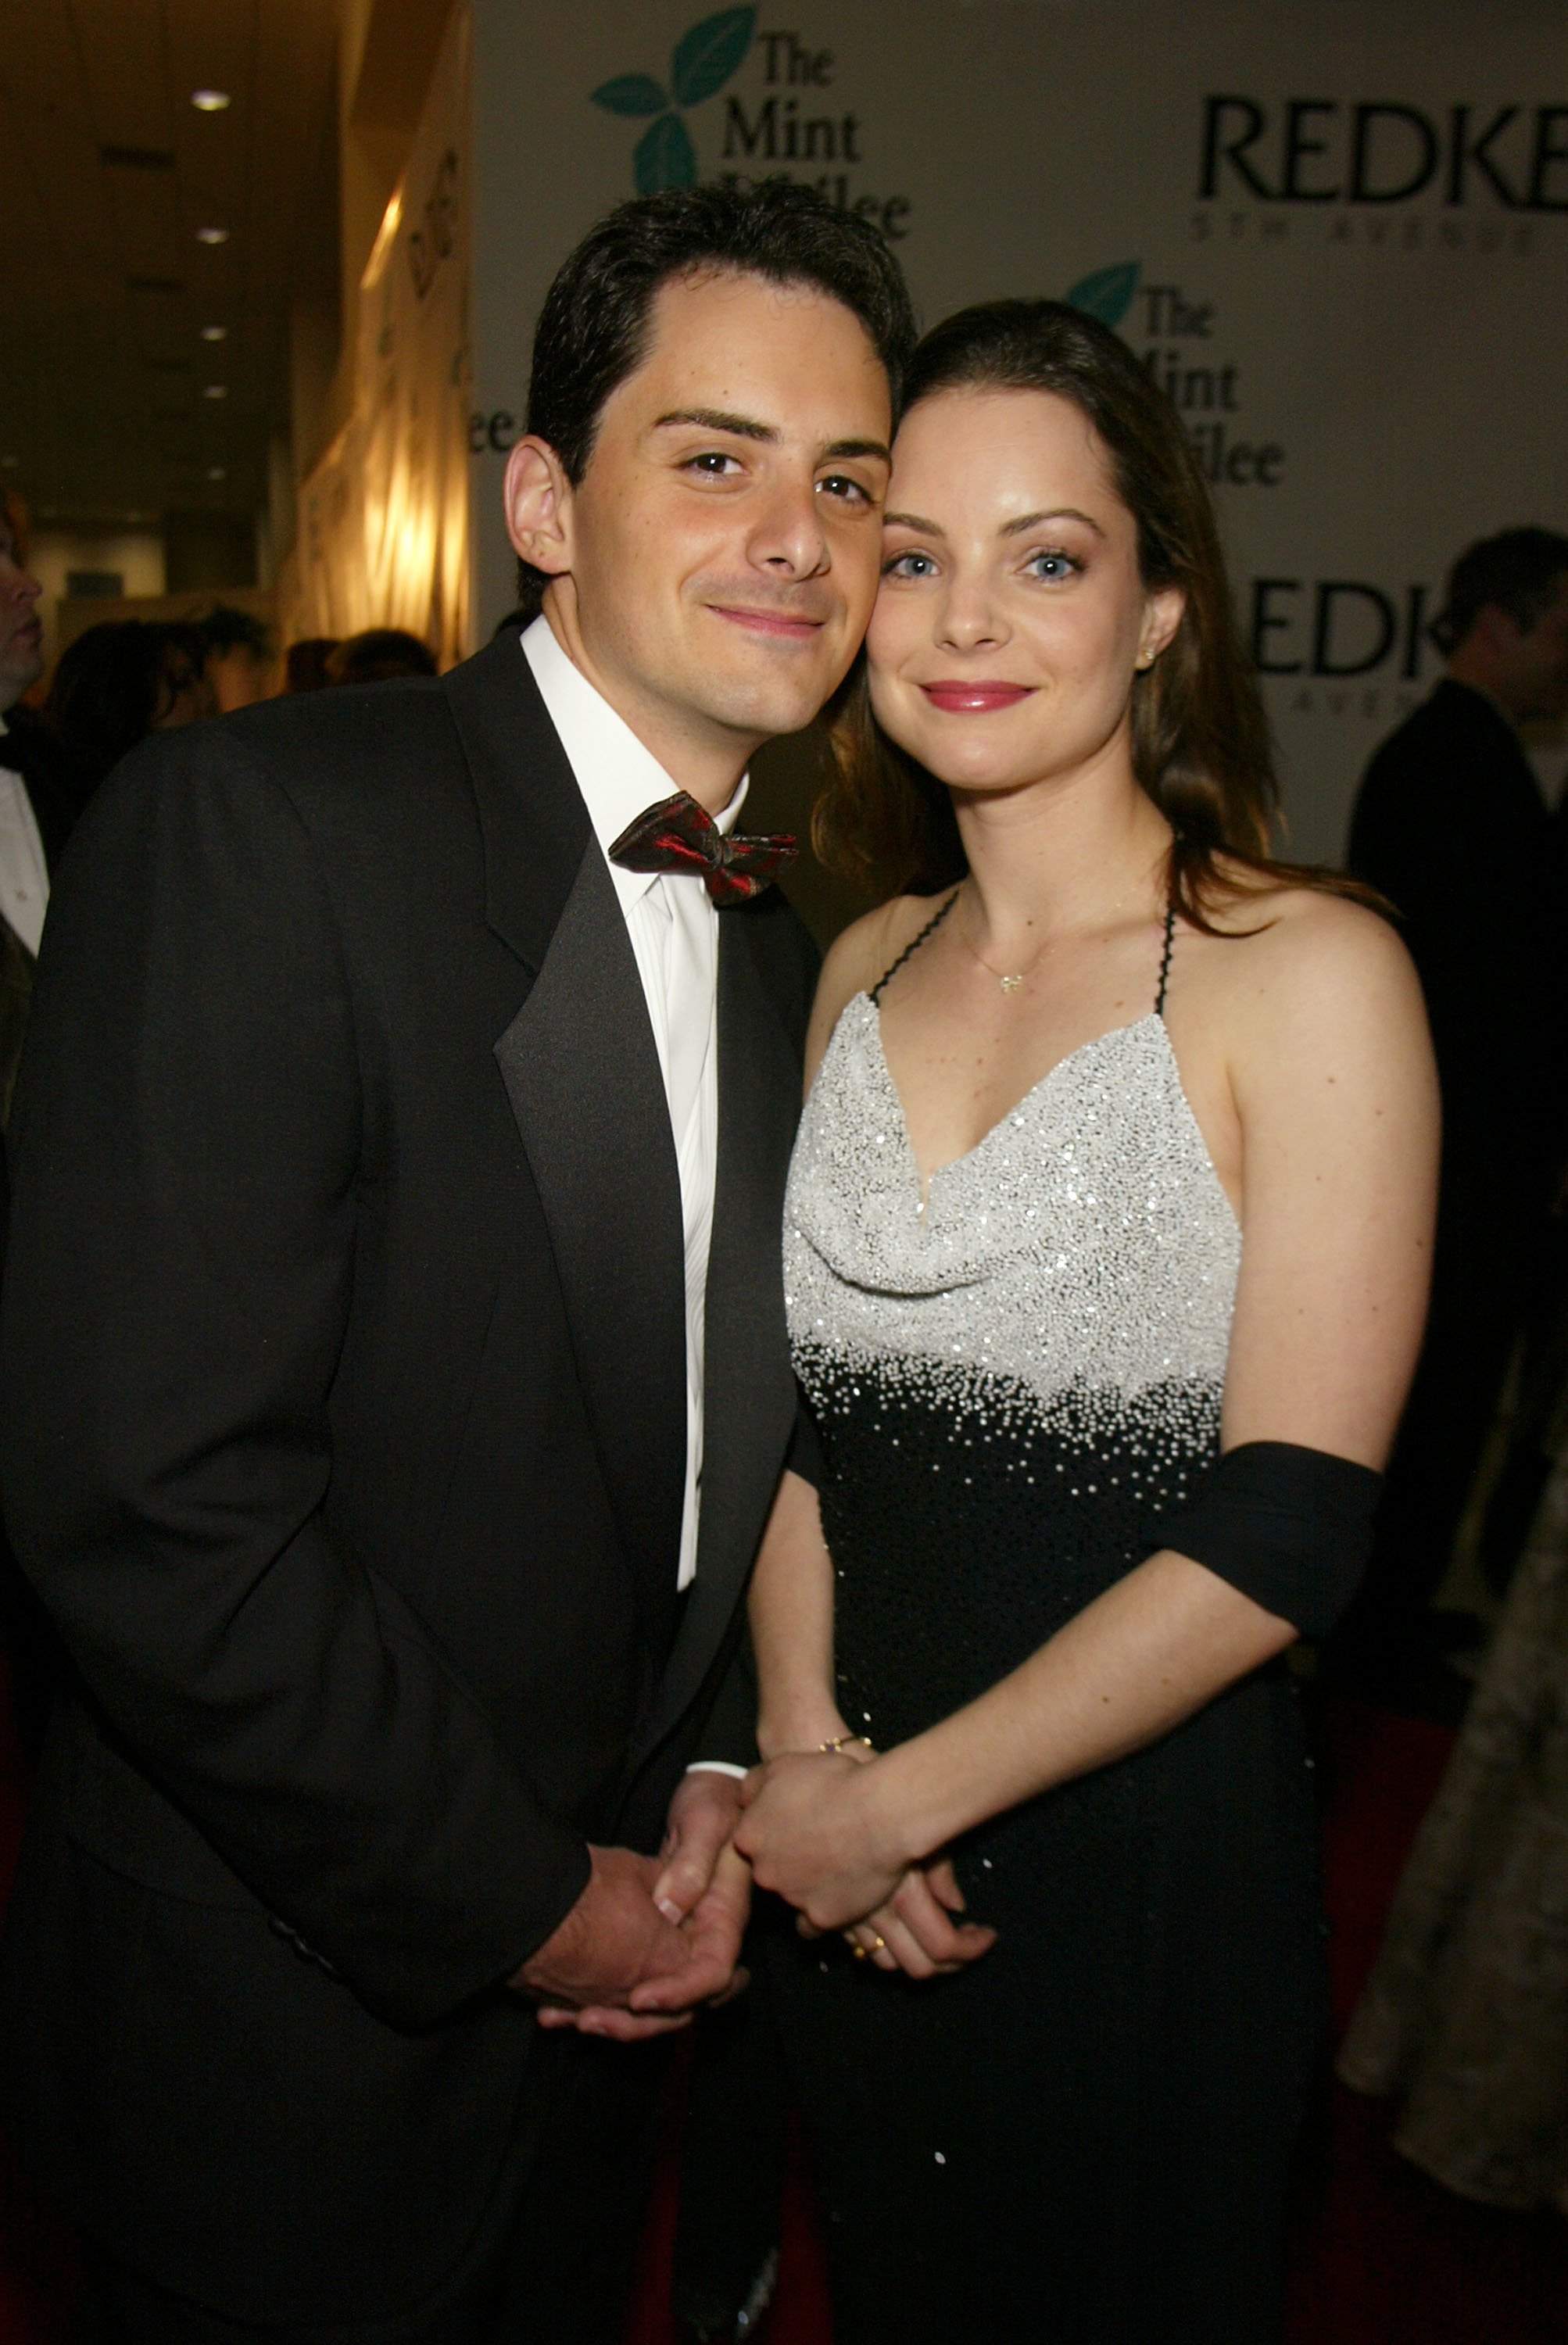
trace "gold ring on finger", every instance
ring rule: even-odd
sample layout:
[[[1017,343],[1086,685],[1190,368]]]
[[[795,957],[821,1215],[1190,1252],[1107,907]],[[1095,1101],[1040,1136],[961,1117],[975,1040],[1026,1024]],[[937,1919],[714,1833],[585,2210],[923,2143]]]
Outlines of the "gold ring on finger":
[[[879,1934],[873,1934],[873,1944],[871,1951],[875,1952],[885,1950],[886,1944],[885,1938]]]

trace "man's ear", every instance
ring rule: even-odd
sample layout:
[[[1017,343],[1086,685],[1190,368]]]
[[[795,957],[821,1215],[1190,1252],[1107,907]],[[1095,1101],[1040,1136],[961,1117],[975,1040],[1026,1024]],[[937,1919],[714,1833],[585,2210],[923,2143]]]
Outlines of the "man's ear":
[[[514,551],[535,569],[555,577],[572,567],[572,486],[555,450],[541,438],[530,434],[515,442],[509,454],[504,481],[504,500],[508,535]]]

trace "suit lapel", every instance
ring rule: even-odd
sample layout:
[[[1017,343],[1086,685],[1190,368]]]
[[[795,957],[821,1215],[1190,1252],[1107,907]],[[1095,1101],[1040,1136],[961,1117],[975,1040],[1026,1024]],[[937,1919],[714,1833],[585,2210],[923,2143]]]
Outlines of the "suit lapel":
[[[487,919],[492,929],[535,974],[524,1003],[494,1048],[547,1223],[585,1407],[644,1619],[661,1655],[675,1596],[686,1456],[684,1251],[678,1176],[657,1052],[625,920],[567,761],[514,638],[504,638],[446,680],[475,789],[485,848]]]
[[[750,918],[742,905],[720,914],[718,971],[718,1144],[714,1219],[706,1296],[704,1461],[697,1575],[677,1642],[649,1720],[632,1757],[637,1766],[675,1725],[703,1683],[734,1614],[767,1514],[794,1423],[795,1396],[783,1311],[781,1261],[784,1193],[801,1090],[799,1058],[762,979],[752,944]]]

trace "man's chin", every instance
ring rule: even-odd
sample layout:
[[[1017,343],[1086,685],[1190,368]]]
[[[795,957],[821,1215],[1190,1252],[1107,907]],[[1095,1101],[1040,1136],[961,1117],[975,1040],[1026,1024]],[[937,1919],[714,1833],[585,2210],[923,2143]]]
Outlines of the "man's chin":
[[[812,674],[725,676],[709,672],[700,680],[700,703],[708,716],[732,731],[769,738],[803,730],[819,714],[839,682],[838,675],[827,675],[817,666]]]

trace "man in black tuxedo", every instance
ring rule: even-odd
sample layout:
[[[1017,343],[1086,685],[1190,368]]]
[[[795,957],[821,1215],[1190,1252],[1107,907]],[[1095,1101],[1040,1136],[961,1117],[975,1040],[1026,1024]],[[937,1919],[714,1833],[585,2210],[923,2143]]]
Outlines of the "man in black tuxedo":
[[[729,1840],[750,1724],[733,1660],[740,1596],[795,1425],[779,1271],[780,1210],[815,957],[776,889],[777,843],[730,837],[749,755],[808,721],[849,667],[874,596],[893,381],[912,334],[902,280],[876,234],[801,188],[691,189],[623,207],[567,260],[540,319],[526,436],[508,469],[508,523],[542,616],[448,675],[280,701],[146,745],[94,800],[57,890],[16,1112],[15,1203],[4,1338],[5,1497],[16,1546],[65,1635],[80,1682],[52,1726],[9,1924],[12,2124],[89,2239],[87,2334],[158,2344],[245,2339],[612,2345],[658,2094],[657,2061],[620,2038],[667,2030],[731,1985],[748,1883]]]
[[[1440,1071],[1444,1124],[1441,1197],[1429,1334],[1384,1490],[1374,1562],[1339,1636],[1341,1653],[1359,1673],[1391,1685],[1421,1669],[1421,1643],[1434,1633],[1429,1601],[1445,1568],[1532,1284],[1543,1274],[1548,1216],[1568,1148],[1568,868],[1562,817],[1550,812],[1516,728],[1568,711],[1568,536],[1524,528],[1472,545],[1452,569],[1442,625],[1450,653],[1445,678],[1372,757],[1353,812],[1349,864],[1394,904],[1423,985]]]

